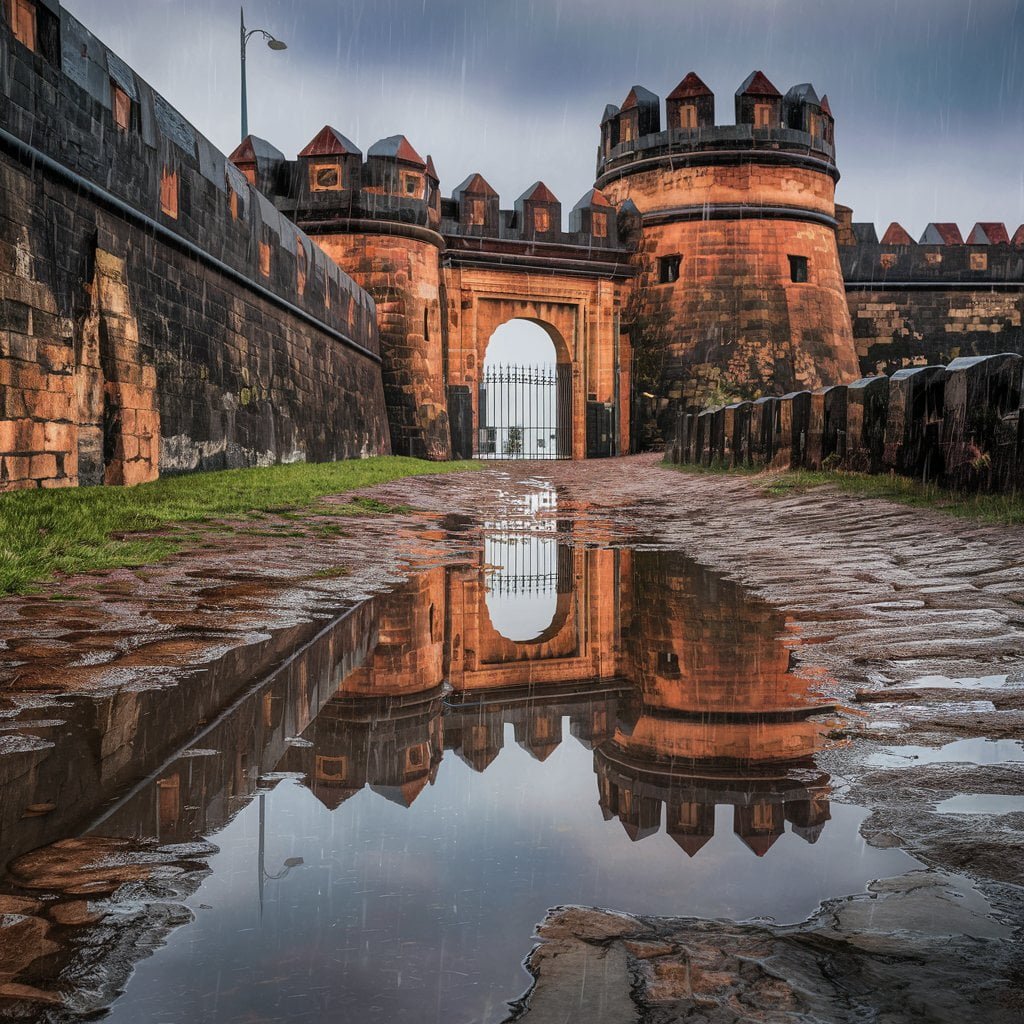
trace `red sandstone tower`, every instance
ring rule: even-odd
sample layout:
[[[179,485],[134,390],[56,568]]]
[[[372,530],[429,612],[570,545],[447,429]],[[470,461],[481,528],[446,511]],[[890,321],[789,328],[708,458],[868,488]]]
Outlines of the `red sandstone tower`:
[[[620,107],[605,108],[596,184],[617,207],[624,227],[631,226],[638,274],[630,312],[635,352],[635,392],[656,396],[650,413],[661,416],[680,401],[691,408],[853,380],[859,373],[837,247],[834,190],[839,174],[834,160],[833,119],[826,97],[819,100],[811,84],[795,86],[784,97],[761,72],[754,72],[736,92],[736,125],[715,126],[713,93],[692,71],[667,97],[667,130],[661,130],[659,98],[637,85]]]

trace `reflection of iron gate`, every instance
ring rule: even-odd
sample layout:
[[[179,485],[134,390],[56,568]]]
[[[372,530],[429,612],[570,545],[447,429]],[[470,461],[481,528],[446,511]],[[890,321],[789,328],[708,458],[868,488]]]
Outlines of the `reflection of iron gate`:
[[[535,532],[511,533],[489,535],[485,542],[485,558],[494,567],[487,577],[487,588],[490,593],[501,596],[525,594],[566,594],[572,592],[573,578],[572,548],[566,544],[560,543],[555,535]]]
[[[567,366],[525,366],[500,364],[486,367],[479,382],[478,457],[498,459],[571,459],[571,368]]]

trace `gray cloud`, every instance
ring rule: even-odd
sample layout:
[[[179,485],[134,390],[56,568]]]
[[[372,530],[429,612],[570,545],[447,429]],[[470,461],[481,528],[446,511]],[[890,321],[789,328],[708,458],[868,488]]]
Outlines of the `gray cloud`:
[[[422,153],[432,152],[447,193],[472,170],[483,172],[508,204],[534,180],[543,178],[569,208],[592,182],[600,113],[606,102],[619,103],[636,81],[664,96],[690,68],[697,71],[718,95],[718,121],[732,121],[732,93],[749,71],[760,67],[782,90],[807,79],[828,94],[836,116],[841,180],[838,196],[862,220],[899,220],[917,235],[929,220],[957,220],[966,229],[977,220],[1024,221],[1024,9],[1021,0],[649,0],[641,4],[590,0],[252,0],[247,9],[248,24],[264,26],[290,43],[284,54],[250,43],[250,128],[292,155],[325,123],[333,124],[365,148],[378,138],[402,131]],[[158,88],[223,149],[231,151],[238,137],[238,6],[226,0],[68,0],[66,6]]]

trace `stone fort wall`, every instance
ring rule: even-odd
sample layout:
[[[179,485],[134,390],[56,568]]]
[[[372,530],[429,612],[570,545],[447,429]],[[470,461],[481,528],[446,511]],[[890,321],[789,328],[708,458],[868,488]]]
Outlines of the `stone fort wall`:
[[[892,224],[879,240],[874,224],[852,224],[852,212],[839,206],[839,250],[861,374],[888,374],[912,365],[944,365],[956,358],[1011,352],[1024,354],[1024,227],[1011,236],[1003,224],[979,224],[963,238],[956,224],[930,224],[916,243],[900,224]]]
[[[166,473],[304,460],[319,461],[389,452],[374,302],[178,113],[54,0],[35,3],[34,20],[12,32],[3,4],[0,26],[0,488],[141,482]]]
[[[965,241],[953,224],[930,224],[919,244],[895,224],[881,238],[835,202],[834,120],[827,101],[805,83],[782,94],[758,71],[736,91],[736,124],[715,125],[715,96],[692,72],[662,101],[640,85],[602,118],[596,180],[563,222],[561,202],[537,181],[507,210],[481,174],[472,174],[443,199],[437,171],[402,135],[378,141],[364,154],[338,130],[326,125],[293,160],[251,135],[227,159],[54,0],[26,0],[14,31],[0,14],[0,488],[139,482],[167,473],[298,460],[327,460],[394,451],[439,459],[471,456],[478,446],[481,372],[489,336],[507,318],[529,318],[547,329],[572,393],[565,451],[573,455],[614,454],[671,437],[676,408],[854,381],[857,376],[1003,351],[1024,352],[1024,230],[1010,238],[1002,225],[978,224]]]

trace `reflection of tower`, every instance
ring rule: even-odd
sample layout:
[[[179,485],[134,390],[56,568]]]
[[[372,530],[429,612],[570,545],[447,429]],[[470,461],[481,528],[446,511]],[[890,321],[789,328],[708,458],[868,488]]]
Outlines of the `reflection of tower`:
[[[409,806],[428,783],[433,783],[441,757],[443,733],[440,688],[435,688],[425,693],[407,696],[350,698],[339,696],[330,701],[303,737],[310,746],[293,746],[281,761],[280,770],[302,772],[314,794],[328,809],[334,809],[365,787],[402,806]]]
[[[440,685],[444,677],[446,597],[446,569],[436,568],[420,572],[390,593],[375,599],[378,627],[378,642],[359,668],[349,674],[340,684],[339,693],[352,696],[361,694],[377,696],[419,692]]]
[[[793,831],[813,843],[828,816],[827,776],[821,773],[795,781],[793,768],[813,769],[813,754],[822,747],[827,725],[814,717],[833,707],[808,692],[808,684],[791,673],[789,652],[779,637],[786,620],[768,605],[745,595],[738,587],[675,553],[635,552],[629,620],[624,629],[624,666],[640,688],[639,703],[620,715],[614,737],[594,754],[602,809],[607,817],[618,817],[632,839],[639,840],[659,830],[662,804],[666,805],[667,832],[691,857],[713,836],[715,804],[733,805],[735,833],[758,855],[763,855],[783,832],[786,819],[793,823]]]
[[[446,708],[444,737],[446,749],[452,750],[475,771],[483,772],[503,749],[505,724],[511,724],[516,742],[540,762],[546,760],[562,741],[562,719],[568,716],[571,734],[587,747],[593,747],[610,737],[623,693],[623,687],[611,684],[594,690],[576,690],[551,687],[548,696],[524,690],[517,693],[511,690],[475,691],[465,696],[465,701],[457,698]]]

